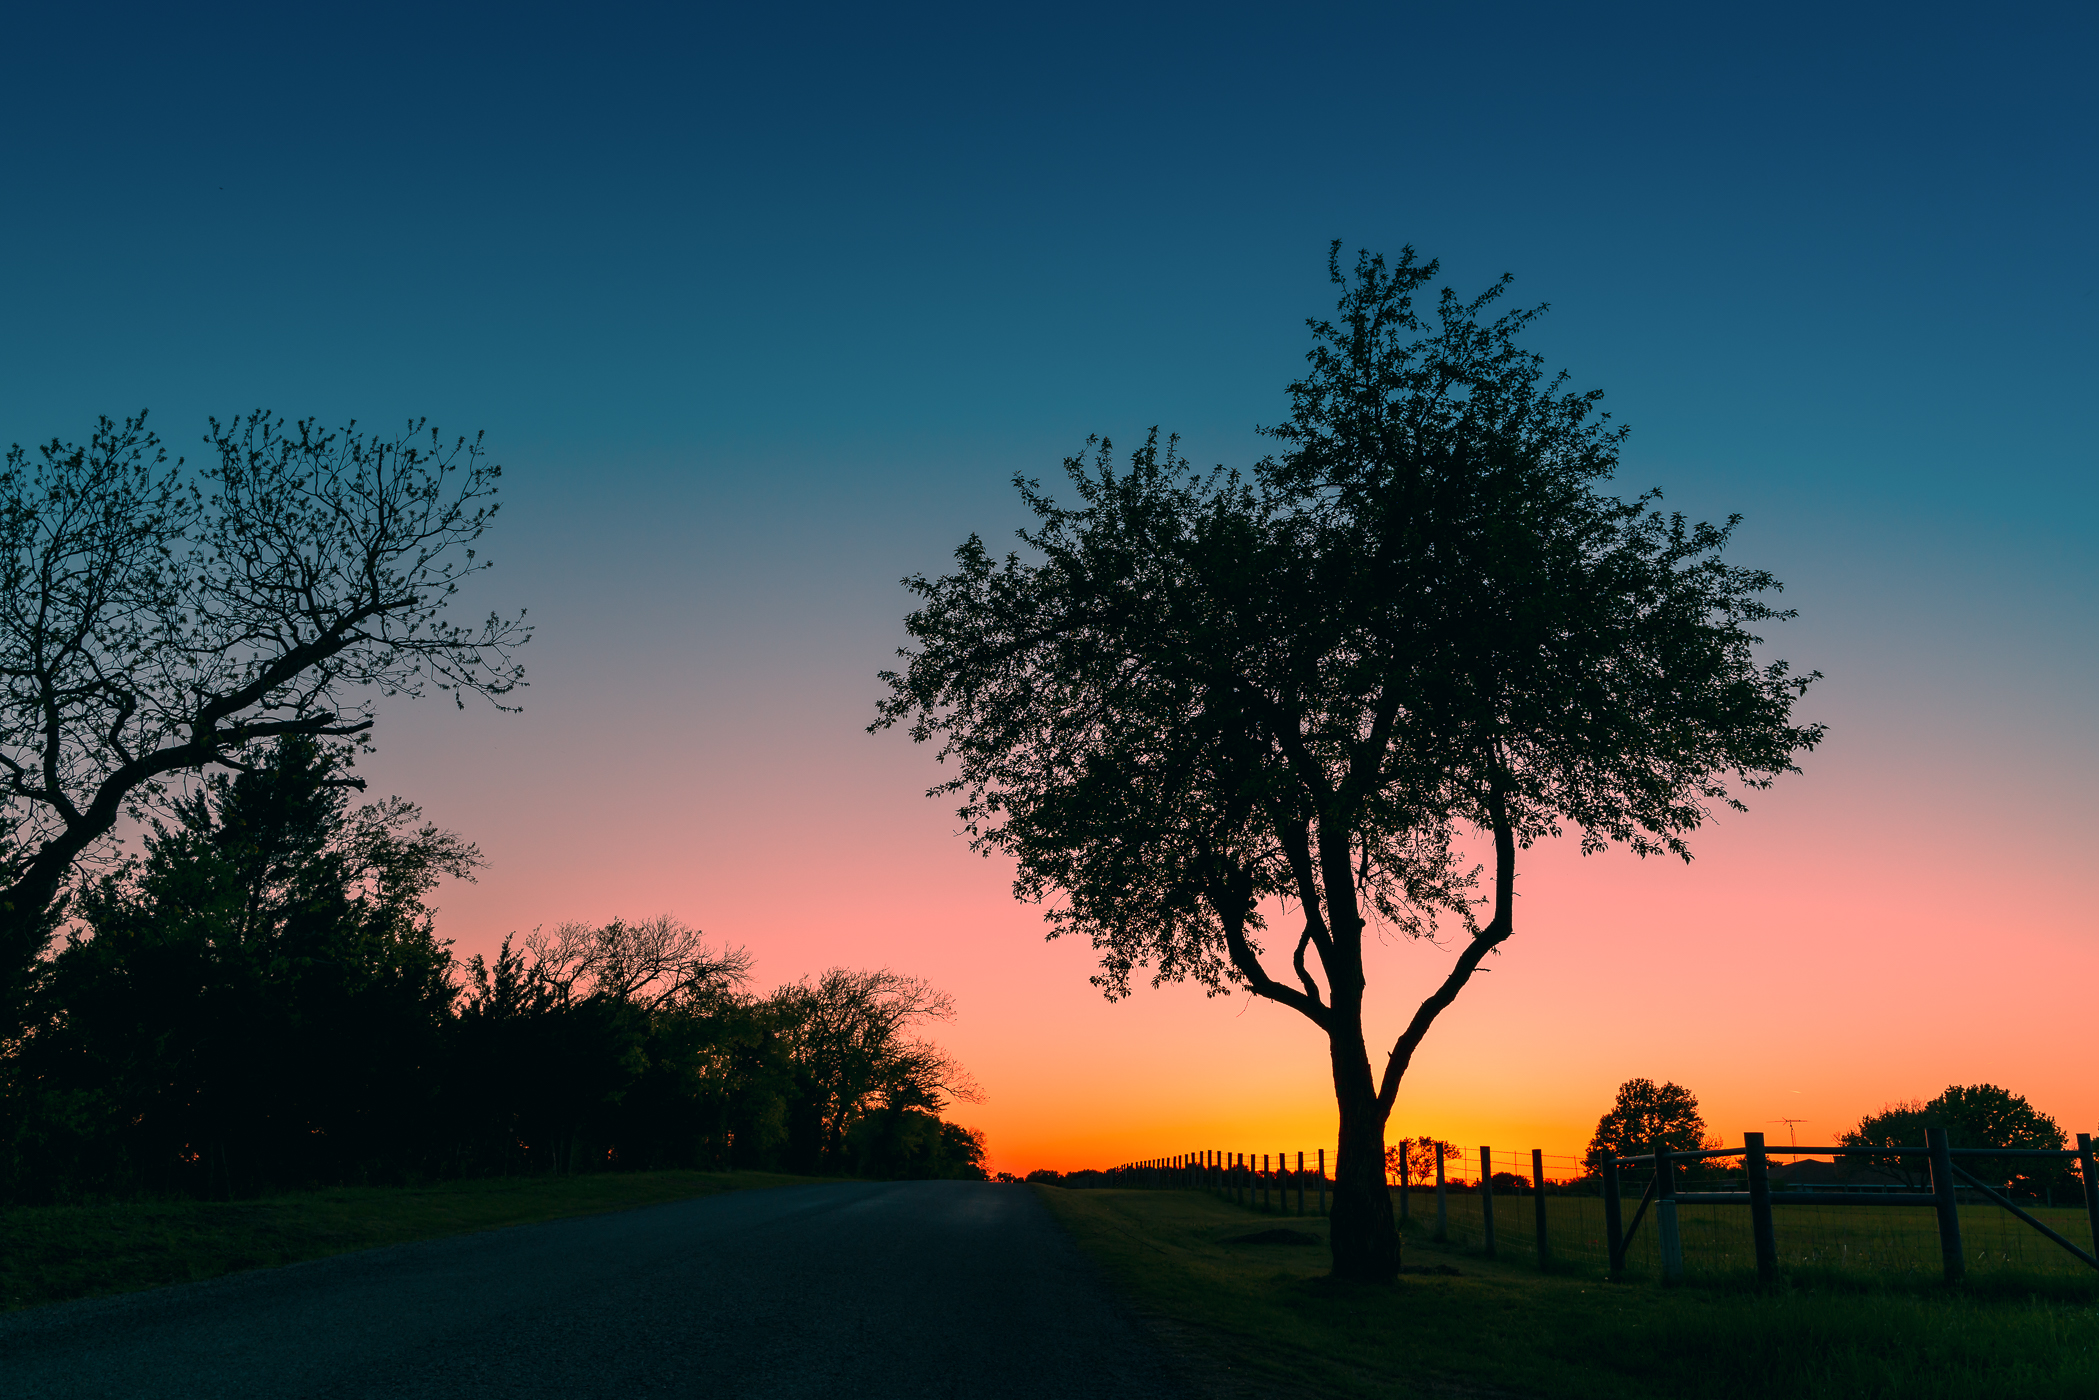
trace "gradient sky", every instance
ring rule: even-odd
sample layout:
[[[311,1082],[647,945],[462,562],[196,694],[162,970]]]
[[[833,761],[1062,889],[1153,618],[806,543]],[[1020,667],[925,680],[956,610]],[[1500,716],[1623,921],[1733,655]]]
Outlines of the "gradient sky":
[[[249,409],[488,432],[509,500],[476,605],[528,606],[538,626],[522,716],[428,700],[388,705],[368,775],[482,845],[491,868],[442,892],[441,930],[466,954],[539,924],[670,912],[754,951],[764,985],[844,962],[928,975],[961,1002],[942,1034],[991,1095],[955,1116],[987,1130],[995,1167],[1080,1166],[1199,1148],[1315,1150],[1333,1134],[1322,1042],[1284,1009],[1170,989],[1103,1004],[1082,947],[1054,943],[923,791],[939,774],[902,736],[863,734],[908,601],[895,580],[1019,523],[1010,475],[1052,475],[1090,432],[1181,431],[1198,462],[1249,463],[1324,310],[1326,241],[1439,255],[1461,288],[1513,271],[1519,299],[1554,304],[1534,342],[1634,427],[1620,483],[1697,514],[1744,513],[1737,560],[1777,570],[1801,619],[1773,631],[1774,652],[1828,675],[1807,706],[1832,732],[1804,772],[1704,835],[1692,866],[1541,850],[1523,870],[1517,936],[1430,1035],[1391,1130],[1571,1153],[1629,1075],[1683,1081],[1727,1140],[1786,1116],[1823,1141],[1882,1104],[1984,1079],[2022,1091],[2073,1130],[2099,1127],[2088,1040],[2099,969],[2095,568],[2095,11],[2066,7],[1105,6],[801,9],[499,6],[10,7],[0,19],[0,442],[86,437],[95,416],[146,407],[177,449],[195,451],[205,416]],[[1378,1033],[1391,1034],[1450,954],[1395,945],[1373,962]]]

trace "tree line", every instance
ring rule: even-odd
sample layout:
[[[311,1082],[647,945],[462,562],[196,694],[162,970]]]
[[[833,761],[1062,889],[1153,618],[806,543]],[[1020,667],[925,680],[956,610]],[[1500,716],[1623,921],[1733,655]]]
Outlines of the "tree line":
[[[982,1135],[940,1117],[949,1104],[980,1097],[966,1072],[922,1033],[954,1013],[951,999],[921,978],[835,968],[761,994],[750,988],[751,958],[671,919],[557,927],[461,962],[435,931],[430,895],[444,876],[471,878],[481,853],[400,799],[355,805],[344,745],[296,734],[247,749],[239,770],[211,775],[145,827],[141,852],[93,874],[73,892],[61,941],[26,972],[17,1032],[0,1043],[0,1200],[43,1201],[150,1192],[229,1197],[300,1185],[509,1173],[688,1167],[907,1178],[983,1176]]]
[[[1922,1187],[1929,1179],[1923,1160],[1883,1154],[1892,1149],[1923,1150],[1926,1127],[1945,1129],[1951,1147],[1969,1149],[2065,1150],[2070,1141],[2057,1120],[2033,1106],[2025,1097],[1995,1084],[1952,1085],[1931,1099],[1889,1104],[1838,1135],[1834,1146],[1855,1150],[1837,1158],[1830,1171],[1834,1178]],[[1596,1172],[1607,1158],[1637,1158],[1657,1151],[1688,1152],[1720,1147],[1722,1140],[1709,1132],[1695,1095],[1681,1085],[1637,1077],[1620,1085],[1611,1108],[1602,1115],[1583,1158],[1588,1170]],[[2040,1198],[2071,1190],[2079,1182],[2074,1167],[2031,1158],[1965,1159],[1963,1168],[2011,1195]],[[1737,1167],[1718,1158],[1704,1170],[1713,1174]]]

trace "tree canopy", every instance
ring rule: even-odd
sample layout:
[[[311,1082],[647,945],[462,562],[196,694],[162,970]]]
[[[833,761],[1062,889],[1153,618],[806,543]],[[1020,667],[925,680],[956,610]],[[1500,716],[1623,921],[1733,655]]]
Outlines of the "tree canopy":
[[[805,1089],[800,1103],[813,1118],[825,1163],[835,1165],[847,1160],[849,1139],[857,1127],[865,1133],[900,1132],[910,1113],[938,1114],[951,1099],[977,1103],[982,1096],[973,1079],[940,1048],[915,1033],[925,1023],[952,1019],[954,1000],[925,980],[881,969],[866,972],[833,967],[816,979],[787,984],[774,993],[775,1006],[796,1029],[788,1041],[788,1055]]]
[[[1929,1101],[1887,1104],[1879,1113],[1864,1115],[1856,1126],[1839,1137],[1839,1145],[1860,1148],[1924,1148],[1926,1127],[1945,1128],[1950,1147],[2063,1150],[2067,1136],[2054,1118],[2035,1108],[2026,1098],[1994,1084],[1967,1085],[1951,1085]],[[2065,1168],[2041,1166],[2032,1159],[1962,1159],[1962,1168],[2002,1188],[2031,1191],[2067,1180]],[[1846,1158],[1848,1165],[1915,1185],[1929,1179],[1922,1161],[1890,1157]]]
[[[1064,464],[1075,505],[1023,477],[1014,483],[1034,520],[1003,559],[970,536],[948,575],[904,581],[920,601],[876,721],[937,744],[970,841],[1017,862],[1016,894],[1049,904],[1051,932],[1089,938],[1107,996],[1126,996],[1134,974],[1246,990],[1299,1011],[1328,1037],[1341,1122],[1332,1241],[1337,1271],[1384,1278],[1399,1266],[1383,1171],[1382,1130],[1416,1046],[1490,952],[1512,935],[1518,850],[1572,828],[1586,851],[1612,844],[1688,858],[1687,834],[1785,771],[1823,732],[1792,717],[1809,677],[1757,656],[1775,578],[1722,560],[1734,523],[1698,524],[1659,511],[1655,492],[1624,501],[1596,489],[1614,471],[1624,431],[1519,343],[1536,310],[1489,315],[1507,280],[1470,299],[1445,288],[1426,314],[1415,303],[1438,271],[1406,250],[1394,264],[1366,253],[1344,271],[1336,244],[1328,265],[1341,294],[1335,319],[1309,321],[1314,343],[1272,455],[1250,472],[1197,471],[1156,431],[1122,463],[1104,438]],[[1364,935],[1368,929],[1417,940],[1455,929],[1459,950],[1373,1072],[1363,1019]],[[1492,855],[1485,890],[1467,856],[1476,842]]]
[[[1688,1089],[1669,1081],[1659,1085],[1647,1078],[1634,1078],[1619,1085],[1612,1107],[1602,1115],[1584,1155],[1584,1163],[1593,1172],[1608,1159],[1637,1157],[1659,1151],[1695,1151],[1709,1145],[1707,1126],[1699,1112],[1697,1099]]]
[[[428,1133],[442,1097],[443,1017],[453,998],[450,954],[435,935],[427,898],[442,876],[471,877],[480,853],[397,799],[353,807],[339,777],[346,757],[340,748],[297,737],[280,741],[236,775],[216,774],[149,830],[144,850],[90,884],[78,902],[78,920],[33,995],[27,1031],[0,1062],[8,1114],[27,1134],[31,1176],[78,1190],[169,1187],[192,1176],[212,1192],[265,1175],[327,1179]]]

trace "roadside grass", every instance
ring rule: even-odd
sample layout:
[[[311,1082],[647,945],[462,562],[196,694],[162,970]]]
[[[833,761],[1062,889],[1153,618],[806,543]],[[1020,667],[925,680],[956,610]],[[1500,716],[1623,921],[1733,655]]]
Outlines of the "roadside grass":
[[[724,1192],[805,1182],[815,1179],[757,1172],[656,1171],[447,1181],[426,1186],[352,1187],[305,1191],[232,1202],[173,1200],[0,1209],[0,1310],[15,1310],[66,1300],[207,1279],[246,1269],[280,1265],[349,1251],[546,1220],[607,1212]]]
[[[1783,1269],[1854,1275],[1878,1282],[1906,1273],[1925,1283],[1942,1275],[1937,1213],[1931,1207],[1798,1205],[1774,1193],[1775,1240]],[[2048,1274],[2070,1282],[2093,1279],[2091,1268],[1993,1204],[1963,1203],[1959,1210],[1970,1278],[1980,1284],[2001,1275],[2023,1282]],[[1755,1269],[1750,1213],[1741,1206],[1688,1204],[1678,1207],[1685,1266],[1694,1279],[1746,1279]],[[1602,1270],[1607,1259],[1603,1199],[1599,1196],[1547,1196],[1549,1250],[1555,1260]],[[1502,1251],[1511,1259],[1529,1259],[1535,1252],[1533,1197],[1513,1193],[1496,1198],[1497,1235]],[[1484,1238],[1481,1197],[1469,1192],[1452,1192],[1448,1200],[1448,1234],[1456,1245],[1478,1245]],[[2089,1224],[2082,1204],[2072,1207],[2028,1206],[2029,1211],[2072,1240],[2089,1244]],[[1658,1236],[1651,1211],[1632,1239],[1627,1263],[1634,1273],[1659,1272]],[[1424,1191],[1408,1201],[1416,1230],[1434,1218],[1433,1197]],[[1623,1203],[1627,1222],[1635,1216],[1635,1201]],[[1404,1198],[1393,1192],[1396,1212]]]
[[[1410,1230],[1405,1249],[1408,1266],[1453,1265],[1459,1276],[1407,1275],[1389,1286],[1348,1285],[1329,1280],[1324,1220],[1258,1214],[1202,1193],[1182,1191],[1069,1191],[1038,1186],[1039,1195],[1080,1244],[1177,1345],[1229,1373],[1242,1391],[1353,1396],[1506,1394],[1620,1400],[1627,1394],[1715,1399],[1783,1394],[1790,1400],[1963,1400],[2099,1394],[2099,1279],[2000,1275],[1954,1292],[1934,1283],[1870,1281],[1853,1274],[1797,1273],[1769,1294],[1745,1280],[1665,1288],[1649,1280],[1611,1284],[1586,1264],[1553,1271],[1429,1244]],[[1319,1244],[1234,1244],[1230,1237],[1280,1226],[1319,1236]]]

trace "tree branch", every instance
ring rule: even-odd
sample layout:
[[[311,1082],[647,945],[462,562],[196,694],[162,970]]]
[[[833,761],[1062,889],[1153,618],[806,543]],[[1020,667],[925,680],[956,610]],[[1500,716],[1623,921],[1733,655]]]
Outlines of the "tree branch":
[[[1379,1102],[1384,1112],[1390,1112],[1413,1054],[1438,1015],[1456,998],[1487,953],[1509,937],[1513,930],[1513,884],[1515,869],[1516,845],[1507,809],[1503,778],[1498,762],[1490,758],[1488,805],[1496,852],[1496,907],[1493,919],[1475,935],[1441,985],[1423,1002],[1393,1048],[1380,1083]]]
[[[1218,914],[1232,963],[1246,980],[1252,992],[1297,1011],[1323,1029],[1330,1028],[1330,1009],[1316,996],[1297,991],[1273,979],[1261,965],[1245,934],[1245,923],[1251,904],[1251,876],[1242,876],[1237,897],[1229,896],[1222,902],[1213,894],[1205,894]]]

